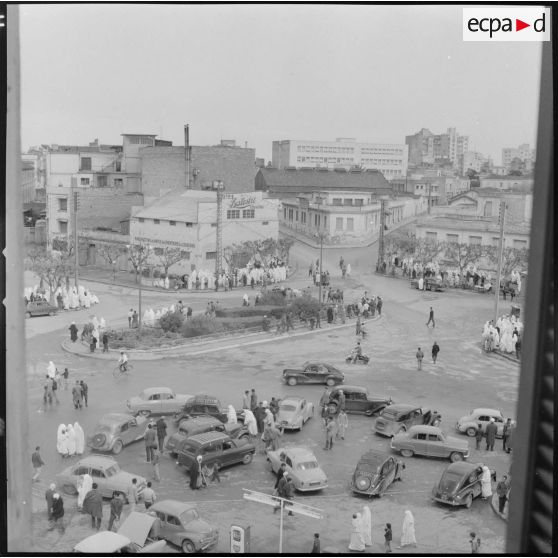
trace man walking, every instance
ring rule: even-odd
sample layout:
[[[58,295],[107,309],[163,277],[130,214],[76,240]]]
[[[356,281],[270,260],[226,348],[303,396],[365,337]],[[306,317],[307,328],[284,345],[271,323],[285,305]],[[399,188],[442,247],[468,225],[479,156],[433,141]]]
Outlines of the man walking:
[[[52,523],[48,530],[52,530],[57,526],[58,531],[64,534],[65,528],[63,523],[64,509],[63,500],[58,493],[53,493],[52,516]]]
[[[31,457],[33,467],[35,472],[32,478],[32,482],[37,482],[41,473],[42,468],[45,464],[40,455],[40,448],[41,447],[37,446],[35,451]]]
[[[319,403],[321,411],[321,415],[324,420],[327,414],[327,406],[329,402],[330,396],[330,392],[327,386],[325,386],[321,397]]]
[[[152,453],[152,455],[153,477],[155,481],[160,482],[160,472],[159,468],[160,454],[158,450],[154,449]]]
[[[433,308],[431,307],[430,306],[429,319],[427,323],[426,324],[427,326],[432,322],[433,329],[435,327],[434,314]]]
[[[114,491],[110,504],[110,515],[108,527],[108,531],[111,531],[115,522],[119,523],[123,506],[123,502],[119,492]]]
[[[329,418],[326,418],[325,430],[325,434],[326,438],[324,450],[331,450],[333,446],[333,438],[335,425],[333,419]]]
[[[346,413],[344,409],[341,409],[337,418],[338,429],[336,434],[336,438],[340,438],[344,440],[346,430],[348,427],[348,418]]]
[[[109,342],[108,334],[105,332],[104,332],[102,337],[103,351],[102,350],[103,353],[108,352]]]
[[[242,407],[242,409],[250,409],[250,405],[251,401],[250,394],[249,390],[245,390],[243,398]]]
[[[480,545],[480,539],[476,537],[476,533],[471,531],[470,536],[470,540],[469,540],[471,547],[471,554],[475,554],[479,553]]]
[[[130,506],[130,513],[135,511],[135,507],[138,501],[138,497],[137,478],[132,478],[132,483],[128,489],[127,498],[128,502]]]
[[[156,499],[156,495],[153,489],[152,488],[152,483],[149,481],[147,485],[142,494],[143,499],[146,510],[148,509],[155,503]]]
[[[86,408],[88,405],[88,385],[84,382],[86,381],[81,380],[80,382],[82,395],[82,400]]]
[[[145,448],[146,452],[146,459],[148,463],[151,462],[153,455],[153,451],[157,446],[157,442],[156,438],[157,438],[156,432],[153,428],[152,422],[150,423],[144,435]]]
[[[128,319],[129,327],[130,329],[132,326],[132,321],[134,312],[132,308],[131,308],[127,315]]]
[[[498,482],[496,491],[499,499],[499,510],[500,514],[504,513],[505,506],[508,499],[507,495],[509,490],[509,487],[507,479],[507,475],[503,475],[502,479]]]
[[[62,375],[64,380],[64,389],[67,390],[68,390],[69,382],[69,372],[67,367],[66,367]]]
[[[281,480],[286,472],[286,465],[285,463],[281,463],[280,467],[277,473],[276,474],[276,482],[274,486],[274,490],[278,491],[278,487]]]
[[[418,349],[416,353],[417,364],[418,366],[418,370],[421,370],[422,368],[422,361],[424,357],[424,354],[420,347],[418,347]]]
[[[381,315],[381,311],[383,303],[382,299],[378,295],[376,306],[378,313],[378,315],[382,316]]]
[[[47,507],[47,511],[48,519],[52,521],[52,519],[53,496],[56,492],[56,486],[54,483],[50,483],[49,487],[45,492],[45,496]]]
[[[503,444],[503,451],[509,453],[508,443],[509,435],[510,437],[511,424],[511,420],[509,417],[503,427],[503,434],[502,438]]]
[[[157,436],[159,451],[163,452],[164,443],[167,432],[167,424],[165,421],[165,416],[162,416],[157,420],[156,425]]]
[[[256,394],[255,389],[252,388],[251,392],[250,401],[250,405],[249,409],[253,412],[257,407],[257,399],[258,399]]]
[[[480,450],[480,447],[483,436],[484,436],[481,423],[478,423],[477,428],[475,435],[476,443],[476,450]]]
[[[73,402],[75,409],[81,409],[82,407],[82,388],[80,383],[77,379],[76,382],[73,387],[72,390],[72,396]]]
[[[437,356],[440,350],[440,348],[436,341],[434,341],[434,343],[432,347],[432,357],[433,363],[436,363],[437,359]]]
[[[486,428],[486,450],[490,451],[494,451],[494,445],[497,432],[498,429],[496,424],[494,418],[491,417],[489,423]]]
[[[346,398],[344,393],[343,390],[339,390],[338,405],[338,407],[340,411],[344,411],[346,406]]]
[[[82,507],[85,512],[91,514],[91,520],[92,528],[98,531],[100,530],[102,515],[102,496],[98,488],[97,483],[93,483],[92,488],[85,496]]]

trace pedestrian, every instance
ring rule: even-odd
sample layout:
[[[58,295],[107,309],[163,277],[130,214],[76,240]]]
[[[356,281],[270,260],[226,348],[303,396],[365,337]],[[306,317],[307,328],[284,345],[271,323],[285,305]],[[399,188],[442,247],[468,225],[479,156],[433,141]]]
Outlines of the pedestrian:
[[[325,431],[325,445],[324,450],[331,450],[333,446],[333,437],[335,426],[334,422],[331,417],[326,418]]]
[[[78,335],[78,329],[75,323],[76,322],[72,322],[69,328],[71,339],[71,341],[75,343],[77,341]]]
[[[475,435],[476,443],[476,449],[480,451],[480,447],[484,434],[482,428],[482,424],[478,423]]]
[[[338,400],[338,408],[341,412],[341,410],[345,410],[346,406],[346,398],[344,392],[340,389],[338,392],[339,395]]]
[[[521,349],[521,341],[519,337],[518,337],[516,341],[515,346],[516,358],[519,359],[520,359]]]
[[[274,397],[272,397],[270,402],[269,404],[269,408],[272,414],[274,419],[275,419],[279,411],[279,401]]]
[[[134,477],[131,482],[131,484],[128,489],[127,495],[127,499],[130,506],[130,513],[135,511],[135,507],[138,501],[138,495],[137,478]]]
[[[345,433],[348,426],[348,417],[345,410],[341,410],[337,418],[337,422],[338,428],[336,438],[340,437],[343,441],[345,438]]]
[[[383,303],[383,302],[380,296],[377,297],[376,307],[378,311],[378,315],[381,315],[381,311]]]
[[[434,343],[432,347],[432,359],[435,364],[437,360],[437,356],[440,351],[440,348],[436,341],[434,341]]]
[[[289,475],[287,475],[286,480],[286,484],[284,488],[284,499],[290,502],[294,499],[294,486],[292,477]],[[284,504],[286,508],[292,504],[286,502]],[[292,516],[293,512],[289,509],[288,515]]]
[[[348,548],[352,551],[364,552],[365,548],[364,538],[362,530],[361,519],[361,513],[356,513],[352,515],[351,530],[350,540]]]
[[[471,553],[474,554],[480,553],[479,552],[481,542],[479,537],[478,539],[475,532],[471,532],[470,535],[470,540],[469,540],[471,547]]]
[[[416,353],[417,364],[418,366],[418,370],[421,370],[422,368],[422,361],[424,357],[424,354],[420,347],[418,347],[418,349]]]
[[[250,407],[249,407],[252,412],[257,408],[257,396],[255,391],[256,390],[252,388],[251,392],[250,401]]]
[[[142,496],[146,510],[150,508],[154,504],[156,500],[156,494],[152,488],[152,484],[149,480],[146,487],[143,491]]]
[[[90,339],[90,345],[89,345],[91,354],[92,353],[94,353],[96,348],[97,343],[97,339],[92,332]]]
[[[80,382],[82,394],[82,400],[84,403],[86,408],[88,405],[88,385],[84,382],[86,381],[81,380]]]
[[[287,494],[287,483],[288,473],[285,469],[282,476],[277,484],[277,495],[281,498],[285,499]],[[279,500],[279,504],[274,507],[274,514],[281,508],[281,504]],[[289,514],[292,515],[292,511],[289,511]]]
[[[114,525],[116,531],[118,530],[119,526],[120,519],[123,506],[123,502],[119,492],[115,491],[114,490],[110,504],[110,514],[108,526],[108,531],[111,531]]]
[[[77,379],[76,382],[73,387],[72,390],[72,396],[73,402],[75,409],[81,409],[82,407],[82,388],[80,383]]]
[[[249,434],[251,440],[256,436],[258,432],[256,419],[251,410],[245,409],[242,413],[244,417],[244,424],[248,430]]]
[[[47,515],[49,520],[52,520],[52,512],[53,500],[53,496],[56,492],[56,487],[55,483],[51,483],[48,488],[45,492],[45,496],[47,508]]]
[[[385,530],[384,529],[385,550],[386,553],[391,553],[392,529],[391,523],[386,523]]]
[[[132,320],[132,326],[133,328],[137,328],[139,327],[138,314],[136,310],[133,311]]]
[[[361,333],[361,320],[359,315],[357,318],[355,329],[356,327],[356,336],[358,337]]]
[[[87,473],[79,476],[77,482],[77,489],[78,493],[77,502],[77,506],[78,510],[82,510],[84,499],[88,492],[92,489],[93,481],[92,477]]]
[[[488,425],[487,425],[485,433],[486,437],[486,450],[493,451],[494,449],[495,440],[498,429],[497,425],[495,424],[495,420],[492,416]]]
[[[64,510],[63,500],[58,492],[53,494],[52,513],[52,523],[48,530],[52,530],[57,526],[58,531],[64,534],[65,530],[64,523],[63,524]]]
[[[45,411],[48,405],[52,405],[53,393],[52,389],[53,383],[53,379],[47,373],[46,378],[44,385],[44,391],[43,400]]]
[[[60,424],[57,431],[57,451],[63,458],[68,457],[69,453],[68,452],[68,436],[66,432],[66,427],[64,424]]]
[[[284,475],[287,471],[286,470],[286,463],[282,462],[276,474],[276,481],[274,487],[277,495],[277,493],[279,484]]]
[[[69,371],[67,367],[66,367],[62,375],[64,382],[64,389],[67,390],[68,390],[69,384]]]
[[[413,515],[410,510],[406,510],[405,513],[402,528],[401,541],[400,548],[411,545],[415,548],[417,546],[415,534],[414,519]]]
[[[509,453],[509,451],[507,445],[510,434],[511,428],[512,427],[510,418],[509,417],[503,427],[502,442],[503,440],[503,451]]]
[[[128,313],[128,318],[129,328],[133,327],[132,326],[132,322],[134,311],[132,307]]]
[[[433,308],[431,307],[430,306],[429,318],[428,322],[426,323],[427,327],[432,321],[433,328],[435,327],[434,314]]]
[[[242,407],[242,409],[250,409],[250,405],[251,401],[250,394],[249,390],[245,390],[243,398]]]
[[[257,407],[253,412],[256,419],[258,433],[261,434],[264,432],[264,419],[266,416],[266,410],[263,405],[263,402],[260,401]]]
[[[167,424],[165,421],[165,416],[161,416],[156,423],[156,427],[157,437],[159,450],[162,454],[163,451],[165,438],[167,434]]]
[[[34,470],[34,474],[32,478],[32,482],[37,482],[41,473],[42,468],[45,464],[40,454],[40,448],[38,445],[31,457],[32,463]]]
[[[329,389],[326,385],[325,387],[319,402],[321,413],[322,418],[325,418],[327,414],[327,408],[330,398],[330,391]]]
[[[91,515],[91,523],[93,529],[100,530],[102,515],[102,496],[98,488],[97,483],[93,483],[92,488],[86,495],[83,504],[83,511]]]
[[[153,477],[155,481],[160,482],[160,471],[159,467],[160,457],[160,452],[156,449],[154,449],[152,453],[152,455]]]
[[[108,352],[109,342],[109,340],[107,332],[104,332],[102,337],[103,351],[102,350],[103,353]]]
[[[487,500],[488,498],[492,497],[492,486],[491,473],[488,467],[486,465],[482,466],[481,487],[481,496],[483,500]]]
[[[321,553],[320,548],[320,544],[319,533],[315,533],[314,536],[313,545],[310,554],[319,554]]]
[[[157,447],[157,436],[156,431],[153,427],[152,423],[149,423],[144,435],[145,448],[146,452],[146,459],[147,463],[151,462],[153,454],[153,450]]]
[[[363,535],[365,546],[372,546],[372,519],[370,507],[365,505],[362,510],[361,515],[361,528]]]
[[[58,389],[61,384],[61,378],[60,374],[56,368],[54,379],[53,377],[52,380],[52,394],[53,398],[58,406],[60,403],[58,399],[57,394]]]
[[[500,514],[504,513],[505,506],[508,499],[507,495],[509,490],[508,479],[507,475],[503,475],[502,479],[498,482],[496,490],[499,500],[499,510]]]
[[[512,450],[514,433],[516,425],[514,421],[511,421],[511,424],[509,429],[507,433],[508,436],[506,442],[506,449],[507,453],[510,453]]]
[[[200,488],[199,484],[199,480],[201,469],[202,456],[198,455],[192,463],[189,471],[190,479],[190,487],[193,491]]]

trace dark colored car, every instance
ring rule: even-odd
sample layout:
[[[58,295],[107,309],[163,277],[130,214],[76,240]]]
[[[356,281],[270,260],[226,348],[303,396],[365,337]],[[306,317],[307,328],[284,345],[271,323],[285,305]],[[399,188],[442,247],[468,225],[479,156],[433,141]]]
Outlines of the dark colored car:
[[[412,426],[416,425],[429,424],[432,415],[431,411],[417,406],[406,404],[393,404],[382,411],[376,421],[375,426],[375,432],[384,436],[392,436],[402,432],[406,432]]]
[[[223,423],[227,423],[227,413],[228,409],[222,405],[219,399],[213,396],[202,394],[198,394],[186,401],[181,411],[173,416],[175,425],[178,425],[182,420],[190,417],[194,417],[202,415],[211,416],[218,419]],[[237,420],[243,423],[244,419],[241,411],[236,410]]]
[[[371,496],[376,495],[381,497],[393,481],[402,480],[402,472],[405,467],[404,463],[392,455],[385,452],[374,450],[370,450],[362,455],[353,474],[351,482],[351,488],[353,492],[360,494]]]
[[[131,414],[117,413],[111,413],[103,415],[95,427],[91,436],[87,441],[87,445],[94,451],[109,451],[115,454],[119,454],[125,446],[133,442],[143,439],[148,425],[148,419],[142,415],[135,417]]]
[[[187,439],[177,453],[177,464],[190,468],[198,455],[202,455],[202,464],[210,467],[216,464],[220,468],[240,463],[247,464],[251,462],[256,449],[255,445],[244,440],[240,439],[233,440],[226,434],[214,431],[193,436]]]
[[[242,438],[246,439],[250,436],[247,428],[241,423],[231,424],[222,422],[217,418],[210,416],[201,415],[194,417],[190,417],[182,420],[179,425],[178,431],[170,436],[165,445],[165,449],[174,457],[189,437],[207,432],[214,431],[226,433],[233,439]]]
[[[441,281],[433,277],[429,277],[424,279],[424,290],[436,291],[441,292],[445,289]],[[410,285],[411,283],[411,288],[419,289],[419,279],[412,279]]]
[[[343,383],[344,379],[344,375],[341,371],[329,364],[320,362],[305,362],[300,369],[283,369],[283,380],[289,385],[293,386],[301,383],[313,383],[324,384],[331,386]]]
[[[32,316],[38,316],[47,315],[51,316],[56,314],[58,310],[58,307],[50,304],[47,300],[36,300],[27,303],[25,310],[25,317],[29,318]]]
[[[481,484],[482,470],[482,464],[475,464],[461,461],[450,464],[445,470],[439,482],[433,487],[432,494],[432,498],[437,502],[453,506],[463,506],[470,508],[474,499],[481,494],[482,488]],[[494,481],[496,476],[495,471],[491,470],[491,476]]]
[[[338,410],[338,402],[341,390],[345,396],[345,409],[347,413],[363,414],[370,416],[380,412],[388,406],[392,404],[392,398],[378,398],[370,396],[368,388],[360,386],[348,385],[333,389],[330,394],[330,399],[328,405],[330,414],[336,414]]]

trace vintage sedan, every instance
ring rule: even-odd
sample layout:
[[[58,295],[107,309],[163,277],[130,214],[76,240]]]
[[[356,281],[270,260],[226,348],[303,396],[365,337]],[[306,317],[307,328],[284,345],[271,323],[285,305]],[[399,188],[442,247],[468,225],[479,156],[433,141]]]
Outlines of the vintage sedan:
[[[390,437],[398,433],[406,431],[414,425],[420,425],[429,423],[432,415],[431,411],[417,406],[406,404],[393,404],[383,410],[377,419],[374,428],[375,432],[381,435]]]
[[[175,425],[178,425],[183,419],[203,415],[208,415],[216,418],[225,424],[228,420],[227,407],[223,406],[219,399],[213,396],[205,394],[198,394],[189,398],[179,411],[175,414],[173,418]],[[244,418],[241,411],[236,410],[237,421],[243,422]]]
[[[392,398],[371,397],[368,388],[360,386],[349,385],[345,385],[333,389],[330,394],[330,398],[328,406],[336,406],[335,409],[330,408],[330,414],[336,414],[338,411],[338,403],[341,390],[345,396],[345,409],[347,413],[363,414],[371,416],[382,411],[383,409],[392,404]]]
[[[159,537],[180,548],[183,553],[191,553],[203,551],[217,544],[219,533],[217,528],[213,525],[200,518],[197,508],[191,503],[169,499],[156,502],[149,508],[149,512],[154,512],[161,521]]]
[[[165,445],[165,449],[169,452],[172,457],[176,457],[177,452],[181,449],[184,443],[189,437],[207,432],[214,431],[226,433],[233,439],[241,438],[242,439],[249,439],[249,433],[247,427],[240,423],[231,424],[222,422],[218,419],[214,417],[205,415],[198,415],[200,416],[191,417],[184,419],[179,424],[178,431],[170,436]]]
[[[58,311],[58,307],[51,304],[46,300],[35,300],[27,303],[25,307],[25,317],[29,318],[32,316],[55,315]]]
[[[389,446],[394,450],[398,451],[405,457],[410,457],[414,455],[420,455],[428,457],[443,458],[448,458],[453,462],[460,461],[469,457],[469,447],[466,441],[454,437],[448,436],[437,427],[425,425],[418,425],[412,427],[406,432],[394,435]]]
[[[283,379],[288,385],[293,386],[302,383],[313,383],[324,384],[331,386],[343,383],[344,379],[344,374],[340,370],[329,364],[321,362],[305,362],[300,369],[283,369]]]
[[[469,415],[461,417],[456,424],[457,431],[461,433],[466,433],[469,437],[474,437],[477,432],[479,423],[480,422],[483,433],[486,431],[486,427],[489,423],[491,418],[493,418],[497,426],[497,436],[500,437],[503,435],[504,419],[502,411],[488,408],[478,408],[471,411]]]
[[[239,463],[248,464],[252,461],[256,449],[254,444],[250,443],[243,439],[232,439],[227,434],[213,431],[189,437],[177,452],[177,464],[190,468],[196,459],[198,455],[202,455],[202,464],[211,467],[216,464],[218,468],[225,467]]]
[[[103,415],[95,427],[92,435],[87,439],[87,446],[94,451],[104,451],[118,454],[122,451],[123,447],[135,441],[143,439],[146,430],[149,422],[147,418],[140,415],[136,417],[130,414],[118,413],[111,413]]]
[[[192,396],[184,394],[175,394],[170,388],[164,387],[153,387],[144,389],[138,396],[131,398],[125,402],[129,412],[146,416],[158,414],[173,414],[179,412],[185,404]]]
[[[402,472],[406,465],[399,459],[385,452],[372,449],[363,454],[360,459],[353,474],[351,482],[351,488],[354,493],[370,496],[382,496],[392,482],[402,480]]]
[[[325,472],[321,469],[315,456],[311,450],[305,447],[290,447],[286,448],[281,448],[275,451],[267,451],[267,458],[274,473],[278,472],[282,463],[285,463],[287,472],[292,476],[295,489],[302,492],[314,491],[321,490],[327,487],[328,481]]]
[[[301,430],[307,420],[308,420],[314,416],[314,407],[313,403],[309,402],[304,398],[296,396],[288,396],[280,401],[279,408],[276,418],[276,425],[286,430]]]
[[[146,486],[146,479],[139,475],[129,473],[121,470],[119,464],[114,460],[105,456],[95,455],[90,455],[65,469],[56,476],[56,484],[63,492],[69,495],[73,495],[77,494],[78,479],[81,475],[89,474],[98,485],[99,490],[104,498],[112,498],[113,492],[117,492],[123,495],[126,502],[126,495],[134,477],[137,479],[138,494],[141,494]]]
[[[474,498],[480,495],[482,490],[481,479],[483,473],[482,469],[483,465],[479,463],[475,464],[464,462],[456,462],[449,465],[442,474],[440,481],[433,487],[432,494],[433,500],[440,503],[455,506],[463,506],[470,508]],[[495,481],[495,471],[491,470],[491,476]]]

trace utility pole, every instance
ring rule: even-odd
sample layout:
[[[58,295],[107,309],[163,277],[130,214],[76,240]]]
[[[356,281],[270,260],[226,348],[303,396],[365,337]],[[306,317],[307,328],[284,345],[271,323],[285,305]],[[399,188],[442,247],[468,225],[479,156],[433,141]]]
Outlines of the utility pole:
[[[185,146],[186,170],[186,179],[185,183],[186,189],[190,189],[190,174],[191,156],[191,152],[189,138],[189,126],[188,124],[184,126]]]
[[[428,201],[427,212],[429,216],[431,212],[431,193],[432,183],[429,182],[428,185]]]
[[[74,241],[75,273],[75,286],[78,290],[78,269],[79,265],[78,234],[78,207],[79,209],[78,192],[73,190],[73,198],[74,220]]]
[[[318,232],[320,240],[320,247],[319,270],[319,303],[321,308],[322,300],[322,271],[323,249],[323,232],[320,231],[318,226]],[[319,195],[316,199],[316,204],[321,205],[324,199]],[[321,213],[320,215],[320,226],[321,224]]]
[[[214,187],[217,192],[217,220],[216,243],[216,257],[215,266],[216,282],[222,271],[222,251],[223,253],[222,238],[223,210],[224,183],[221,181],[214,181]]]
[[[380,270],[384,260],[384,233],[385,227],[386,205],[386,200],[381,198],[380,213],[380,227],[378,243],[378,258],[376,267],[376,271]]]
[[[504,243],[504,232],[506,211],[507,207],[505,201],[501,201],[500,204],[499,215],[500,231],[497,273],[495,295],[495,303],[494,324],[498,320],[500,288]]]

